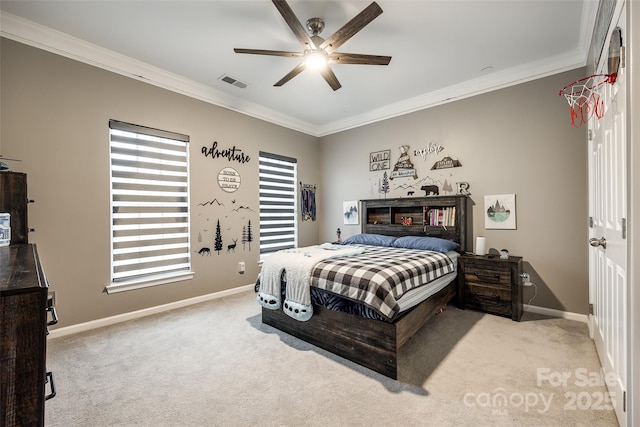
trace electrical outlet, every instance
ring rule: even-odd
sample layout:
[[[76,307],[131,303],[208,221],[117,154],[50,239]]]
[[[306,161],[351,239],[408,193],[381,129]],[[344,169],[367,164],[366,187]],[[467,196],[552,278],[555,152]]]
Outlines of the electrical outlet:
[[[520,274],[522,286],[525,287],[531,287],[532,285],[532,283],[530,279],[530,275],[527,273],[522,273]]]
[[[241,275],[242,274],[245,272],[245,262],[239,262],[238,265],[238,271]]]
[[[49,291],[48,294],[48,298],[51,299],[52,302],[52,306],[56,306],[56,292],[54,291]]]

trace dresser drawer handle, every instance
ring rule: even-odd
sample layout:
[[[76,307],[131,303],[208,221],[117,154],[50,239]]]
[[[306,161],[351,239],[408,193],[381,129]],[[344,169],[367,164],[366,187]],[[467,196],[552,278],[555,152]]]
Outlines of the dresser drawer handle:
[[[46,373],[46,378],[45,383],[49,383],[50,387],[51,393],[45,396],[45,400],[48,400],[56,396],[56,391],[54,382],[53,377],[53,373],[50,371]]]
[[[57,312],[54,306],[48,306],[46,309],[46,311],[51,313],[52,319],[52,320],[47,323],[47,326],[51,326],[56,324],[58,323],[58,319]]]
[[[477,291],[473,291],[473,294],[477,297],[481,299],[490,300],[495,301],[496,303],[500,302],[500,297],[498,294],[488,295],[481,293]]]
[[[499,281],[501,276],[498,274],[483,273],[475,272],[474,274],[478,279],[483,280],[494,280]]]

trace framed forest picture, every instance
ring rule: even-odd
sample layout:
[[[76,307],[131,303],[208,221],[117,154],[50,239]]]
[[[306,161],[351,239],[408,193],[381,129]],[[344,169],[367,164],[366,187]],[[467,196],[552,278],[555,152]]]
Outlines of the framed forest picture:
[[[516,229],[516,213],[515,194],[504,194],[502,195],[488,195],[484,196],[484,207],[485,229]]]
[[[358,201],[344,201],[343,204],[343,210],[344,224],[359,224],[359,216]]]

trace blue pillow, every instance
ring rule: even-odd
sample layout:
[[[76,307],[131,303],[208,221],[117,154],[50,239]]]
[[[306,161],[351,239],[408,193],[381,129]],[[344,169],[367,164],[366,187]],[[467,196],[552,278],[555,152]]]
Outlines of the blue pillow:
[[[408,236],[397,238],[393,244],[394,247],[411,249],[430,250],[445,253],[449,251],[456,250],[460,247],[459,243],[444,239],[434,237]]]
[[[357,234],[353,236],[349,237],[342,242],[346,245],[351,244],[360,244],[376,246],[388,247],[392,247],[397,237],[375,234],[366,234]]]

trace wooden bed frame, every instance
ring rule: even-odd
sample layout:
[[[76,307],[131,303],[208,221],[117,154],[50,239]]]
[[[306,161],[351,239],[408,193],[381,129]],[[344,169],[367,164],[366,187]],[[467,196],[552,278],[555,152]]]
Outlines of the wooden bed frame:
[[[436,313],[456,296],[458,279],[454,279],[451,283],[434,295],[404,313],[392,323],[379,320],[364,318],[345,313],[314,306],[314,313],[310,320],[302,322],[293,319],[280,310],[262,309],[262,322],[266,324],[393,379],[397,379],[398,369],[397,353],[401,346],[410,338]],[[461,250],[466,250],[468,218],[466,214],[467,198],[463,196],[425,197],[361,201],[362,232],[384,234],[396,236],[409,235],[441,235],[439,226],[433,234],[431,227],[423,226],[422,218],[413,218],[413,226],[402,226],[399,217],[406,217],[419,208],[422,216],[431,207],[456,206],[456,223],[446,228],[453,240],[461,243]],[[389,221],[380,220],[383,216],[386,207],[389,211]]]
[[[262,322],[289,334],[375,371],[393,379],[397,379],[397,353],[401,346],[414,334],[437,312],[455,296],[456,279],[439,292],[415,307],[392,323],[364,318],[341,312],[314,306],[314,313],[310,320],[302,322],[293,319],[280,310],[262,309]]]

